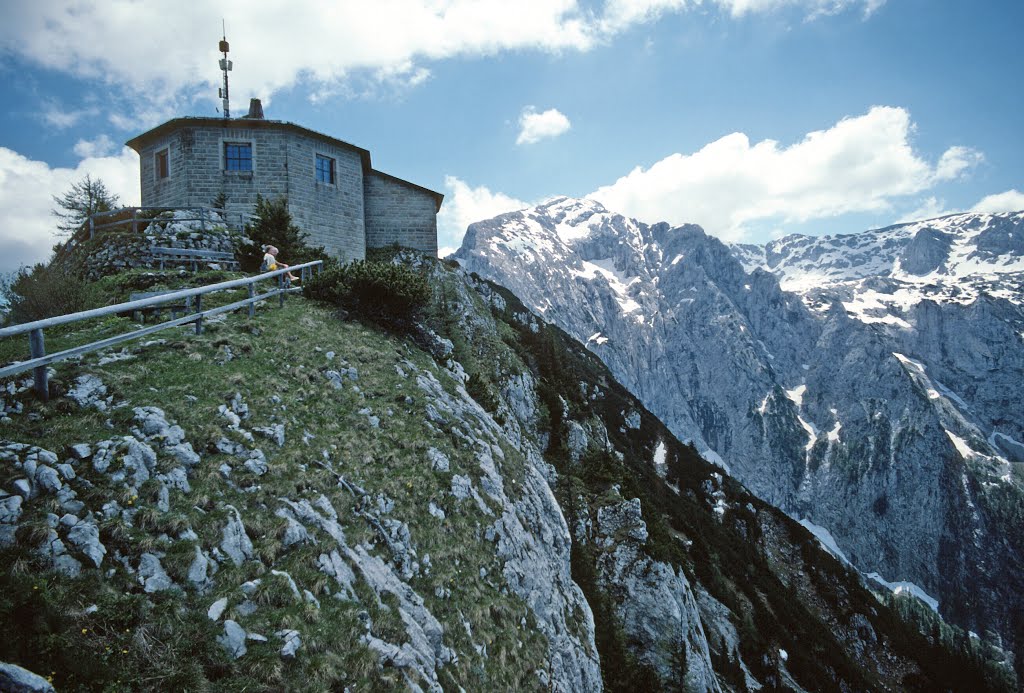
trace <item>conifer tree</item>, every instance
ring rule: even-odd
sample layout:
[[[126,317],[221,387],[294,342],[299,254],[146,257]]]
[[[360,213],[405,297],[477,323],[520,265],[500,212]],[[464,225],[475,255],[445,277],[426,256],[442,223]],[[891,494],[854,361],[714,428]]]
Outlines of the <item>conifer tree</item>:
[[[120,205],[119,197],[108,189],[102,180],[86,174],[84,178],[73,184],[69,190],[60,196],[52,196],[57,206],[51,213],[57,218],[57,227],[63,234],[71,234],[81,227],[91,215],[112,210]]]

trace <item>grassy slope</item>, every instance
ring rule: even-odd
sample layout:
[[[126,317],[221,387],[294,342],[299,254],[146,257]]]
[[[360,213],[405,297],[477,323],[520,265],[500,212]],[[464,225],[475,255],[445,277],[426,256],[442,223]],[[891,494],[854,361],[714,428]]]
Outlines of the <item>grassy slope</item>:
[[[453,473],[477,475],[475,460],[448,435],[426,427],[422,394],[394,368],[407,359],[420,368],[438,370],[427,354],[379,331],[336,319],[329,310],[292,298],[283,309],[263,307],[252,322],[236,315],[197,338],[183,330],[160,333],[166,344],[129,348],[135,358],[99,367],[96,356],[58,367],[58,384],[68,385],[80,371],[98,374],[118,401],[163,408],[203,456],[188,495],[173,492],[171,513],[157,513],[147,487],[134,502],[83,463],[77,471],[97,486],[84,500],[94,510],[111,496],[143,508],[144,530],[108,521],[101,537],[111,554],[116,547],[135,562],[144,550],[166,551],[165,568],[179,582],[194,554],[194,542],[157,539],[192,526],[204,547],[217,546],[230,504],[240,509],[259,560],[220,569],[212,593],[143,595],[140,585],[119,566],[108,580],[89,570],[81,581],[47,575],[31,550],[32,533],[20,531],[21,545],[0,555],[0,622],[18,634],[0,644],[0,660],[18,662],[40,672],[53,672],[60,690],[202,688],[211,681],[221,690],[261,690],[268,686],[316,688],[352,683],[363,689],[405,688],[397,671],[379,671],[374,654],[358,642],[360,610],[369,609],[375,636],[400,643],[402,631],[393,611],[376,608],[365,594],[361,604],[330,599],[331,584],[315,567],[321,548],[307,545],[284,550],[281,540],[285,522],[273,514],[277,499],[328,496],[339,513],[351,545],[376,539],[367,523],[353,514],[353,497],[338,486],[332,474],[312,463],[326,454],[336,470],[374,495],[384,494],[395,502],[394,516],[410,524],[419,554],[432,556],[432,574],[410,581],[445,628],[460,660],[442,670],[442,683],[475,688],[485,683],[511,688],[533,685],[532,670],[545,665],[546,645],[536,633],[512,626],[530,617],[525,605],[504,594],[493,581],[465,578],[497,567],[492,548],[475,539],[484,515],[467,504],[441,522],[426,512],[430,500],[446,508],[451,475],[432,472],[424,453],[431,445],[449,454]],[[27,399],[27,411],[4,427],[4,440],[38,444],[59,454],[69,445],[129,434],[130,406],[109,412],[114,431],[107,429],[108,414],[81,411],[62,398],[45,405]],[[301,630],[304,648],[294,662],[281,661],[275,644],[249,643],[249,655],[231,663],[213,640],[222,630],[205,617],[207,607],[221,595],[239,602],[238,584],[260,576],[266,580],[255,600],[264,605],[251,619],[237,618],[249,630],[269,635],[282,627]],[[285,423],[288,441],[283,449],[258,436],[256,443],[267,454],[271,472],[260,479],[238,470],[232,476],[240,488],[231,488],[216,468],[229,457],[213,452],[212,444],[226,432],[215,412],[237,391],[253,412],[245,427]],[[331,389],[320,372],[343,361],[358,370],[360,391]],[[270,566],[290,572],[300,587],[317,593],[323,608],[294,603],[284,582],[267,574]],[[52,341],[85,341],[126,326],[109,321]],[[53,502],[42,499],[27,504],[26,525],[40,527]],[[18,470],[0,464],[0,488],[10,489]],[[510,448],[504,472],[512,474],[522,459]],[[359,410],[368,407],[382,420],[378,429]],[[450,589],[451,598],[436,599],[436,588]],[[473,644],[487,646],[488,657],[479,656]],[[339,355],[330,363],[324,354],[331,349]],[[93,615],[84,612],[92,603],[101,607]],[[303,430],[316,436],[303,445]],[[472,626],[472,644],[462,621]]]

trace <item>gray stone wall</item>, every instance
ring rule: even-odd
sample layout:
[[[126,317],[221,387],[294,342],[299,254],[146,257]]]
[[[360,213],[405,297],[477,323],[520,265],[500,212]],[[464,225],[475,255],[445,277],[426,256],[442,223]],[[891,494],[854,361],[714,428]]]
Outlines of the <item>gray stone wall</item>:
[[[143,206],[208,206],[222,192],[227,196],[227,211],[232,214],[252,214],[257,194],[270,198],[288,196],[290,210],[297,225],[309,234],[309,241],[346,261],[364,258],[366,244],[364,223],[362,163],[358,152],[309,136],[264,124],[252,128],[244,121],[230,121],[221,126],[194,126],[184,127],[144,148],[140,155],[140,177]],[[253,171],[224,171],[223,155],[225,142],[247,142],[252,144]],[[315,158],[317,153],[335,159],[336,181],[334,185],[317,182],[315,175]],[[156,176],[155,154],[166,146],[169,150],[170,176],[161,180]]]
[[[364,191],[367,247],[383,247],[394,243],[437,256],[437,239],[436,200],[433,195],[417,187],[376,171],[371,171],[364,177]]]

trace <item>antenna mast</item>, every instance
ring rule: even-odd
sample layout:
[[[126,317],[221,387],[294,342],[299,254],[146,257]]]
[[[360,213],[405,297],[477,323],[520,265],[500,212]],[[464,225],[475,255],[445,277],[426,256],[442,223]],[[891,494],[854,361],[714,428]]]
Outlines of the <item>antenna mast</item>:
[[[223,58],[219,62],[219,66],[223,73],[223,87],[219,89],[219,96],[222,101],[222,109],[224,118],[230,118],[229,95],[229,83],[228,74],[232,69],[232,61],[228,59],[229,44],[226,38],[226,30],[223,18],[222,20],[222,38],[219,44],[219,51],[223,53]]]

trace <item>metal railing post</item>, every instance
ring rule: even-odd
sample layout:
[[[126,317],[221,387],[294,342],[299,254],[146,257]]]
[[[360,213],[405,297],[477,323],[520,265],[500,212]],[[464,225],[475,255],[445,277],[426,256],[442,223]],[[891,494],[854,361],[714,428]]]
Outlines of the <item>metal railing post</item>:
[[[90,241],[94,239],[95,229],[95,222],[93,216],[90,216],[88,221],[89,225],[89,239]]]
[[[206,228],[206,208],[200,208],[200,215],[201,229],[205,234]]]
[[[202,295],[198,295],[196,298],[196,312],[198,315],[195,326],[195,335],[201,335],[203,330],[202,319],[203,321],[202,312]]]
[[[30,350],[30,357],[33,359],[45,356],[45,348],[43,330],[40,328],[31,330],[29,334]],[[34,387],[37,393],[44,401],[48,401],[48,380],[47,365],[34,368]]]
[[[285,288],[286,290],[285,275],[283,274],[278,276],[279,300],[279,307],[283,308],[285,299]]]
[[[248,285],[248,293],[250,301],[248,305],[248,317],[253,319],[255,311],[255,301],[253,300],[255,296],[255,282],[253,282]]]
[[[132,231],[133,235],[138,233],[137,216],[138,208],[134,207],[132,209]]]

